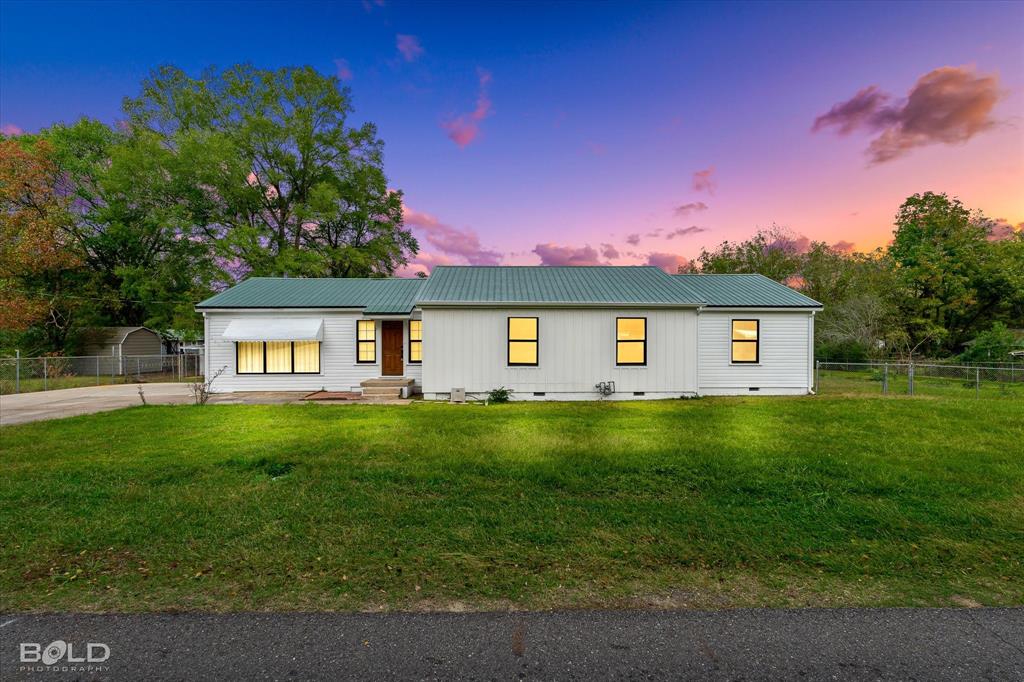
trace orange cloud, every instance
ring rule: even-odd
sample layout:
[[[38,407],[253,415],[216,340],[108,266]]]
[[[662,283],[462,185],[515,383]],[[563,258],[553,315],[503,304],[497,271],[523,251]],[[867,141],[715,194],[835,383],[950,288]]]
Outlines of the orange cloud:
[[[468,114],[464,114],[457,117],[441,123],[441,127],[448,132],[448,137],[457,144],[460,148],[464,148],[475,140],[480,132],[480,123],[492,114],[492,103],[489,97],[488,90],[492,77],[489,71],[477,69],[479,89],[475,110]]]
[[[960,144],[993,126],[992,110],[1001,96],[996,75],[979,75],[970,67],[946,67],[938,68],[920,77],[903,101],[890,104],[891,96],[872,86],[861,90],[849,100],[833,106],[828,112],[816,118],[811,130],[817,132],[833,126],[841,136],[861,128],[880,133],[869,145],[866,151],[871,164],[883,163],[905,155],[915,148],[935,144]]]

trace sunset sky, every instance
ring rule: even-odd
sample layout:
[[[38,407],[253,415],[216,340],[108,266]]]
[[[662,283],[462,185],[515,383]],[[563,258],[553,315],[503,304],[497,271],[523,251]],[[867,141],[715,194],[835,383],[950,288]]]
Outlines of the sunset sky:
[[[353,2],[349,3],[14,3],[0,4],[0,123],[7,134],[88,116],[114,123],[125,95],[134,95],[149,69],[170,62],[197,76],[203,67],[249,61],[262,68],[307,64],[340,77],[352,90],[356,122],[374,121],[385,144],[385,168],[392,186],[405,191],[406,219],[422,242],[419,263],[614,264],[650,263],[668,268],[724,240],[739,240],[775,222],[811,239],[867,250],[888,242],[898,204],[915,191],[944,191],[1014,226],[1024,221],[1024,3],[706,4],[695,3],[603,4]]]

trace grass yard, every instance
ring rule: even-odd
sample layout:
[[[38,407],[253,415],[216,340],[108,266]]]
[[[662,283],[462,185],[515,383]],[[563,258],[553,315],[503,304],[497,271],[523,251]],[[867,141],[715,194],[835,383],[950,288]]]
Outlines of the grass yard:
[[[295,405],[147,407],[4,428],[0,440],[0,611],[290,610],[737,606],[1023,604],[1024,587],[1024,403],[972,397],[963,400],[895,397],[735,398],[630,403],[366,406]]]

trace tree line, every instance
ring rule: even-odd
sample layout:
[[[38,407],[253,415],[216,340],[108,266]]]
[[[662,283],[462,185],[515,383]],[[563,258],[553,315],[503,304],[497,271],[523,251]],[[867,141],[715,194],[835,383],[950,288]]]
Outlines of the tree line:
[[[383,144],[373,123],[352,124],[351,92],[334,77],[322,75],[309,67],[266,70],[242,65],[192,78],[176,67],[160,67],[143,82],[139,96],[123,100],[124,119],[113,126],[87,119],[0,141],[0,351],[76,352],[89,329],[109,325],[139,325],[197,333],[202,322],[192,309],[196,301],[243,276],[372,277],[391,275],[418,251],[418,242],[402,222],[402,193],[389,188],[383,166]]]
[[[896,357],[958,357],[970,361],[1010,361],[1010,350],[1024,349],[1024,231],[1001,233],[1000,224],[945,194],[928,192],[908,197],[896,214],[891,244],[868,253],[847,252],[818,241],[806,246],[785,229],[775,226],[757,232],[751,239],[738,243],[724,242],[713,250],[704,250],[691,265],[680,268],[680,272],[759,273],[789,285],[825,305],[816,323],[816,353],[819,358],[850,361]]]
[[[123,119],[113,126],[89,119],[0,140],[0,353],[79,352],[90,328],[134,324],[196,336],[202,324],[193,304],[245,276],[378,277],[391,275],[418,253],[418,242],[402,222],[402,192],[389,188],[383,165],[383,144],[373,123],[353,124],[350,89],[309,67],[265,70],[241,65],[192,78],[172,65],[155,70],[142,84],[139,96],[123,100]],[[793,286],[825,305],[817,324],[818,356],[836,359],[966,355],[966,359],[1003,359],[1019,341],[1013,330],[1024,327],[1024,234],[1018,231],[996,237],[996,223],[945,194],[927,193],[910,196],[897,212],[892,244],[869,253],[847,253],[823,243],[804,244],[777,226],[757,232],[751,239],[706,250],[685,270],[712,273],[757,272]]]

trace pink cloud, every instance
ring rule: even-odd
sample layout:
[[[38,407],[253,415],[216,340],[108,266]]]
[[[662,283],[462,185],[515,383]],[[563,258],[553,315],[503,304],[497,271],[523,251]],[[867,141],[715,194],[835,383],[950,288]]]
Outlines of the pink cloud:
[[[798,254],[802,254],[807,253],[810,249],[810,239],[802,235],[795,235],[787,231],[776,236],[775,240],[767,244],[767,250],[780,250],[787,253]]]
[[[672,274],[678,273],[680,267],[688,267],[692,264],[688,259],[680,255],[676,254],[660,252],[652,252],[647,255],[646,264],[660,268],[666,272]]]
[[[451,265],[456,263],[450,258],[442,254],[437,254],[421,251],[406,265],[396,270],[395,275],[401,277],[413,277],[417,276],[421,273],[429,275],[433,268],[439,265]]]
[[[880,133],[865,150],[871,164],[883,163],[907,154],[914,148],[935,144],[962,144],[977,134],[994,127],[992,110],[1002,95],[996,75],[979,75],[970,67],[946,67],[936,68],[920,77],[903,100],[891,104],[892,97],[873,86],[862,89],[849,100],[835,105],[826,113],[816,118],[811,130],[816,133],[832,126],[842,136],[859,129]]]
[[[601,246],[601,255],[608,259],[617,259],[620,257],[620,253],[616,247],[612,244],[603,243]]]
[[[678,228],[666,234],[665,238],[670,240],[676,237],[682,237],[687,235],[700,233],[709,231],[705,228],[702,228],[694,225],[684,228]]]
[[[608,263],[600,260],[598,252],[589,245],[578,247],[561,246],[553,243],[536,244],[533,252],[540,257],[542,266],[577,266],[608,265]]]
[[[693,179],[692,186],[695,191],[705,191],[712,196],[717,186],[717,181],[715,177],[715,168],[712,166],[706,169],[700,170],[693,173]]]
[[[25,131],[15,124],[7,123],[0,126],[0,131],[3,135],[12,136],[21,135]]]
[[[1024,222],[1018,223],[1015,227],[1004,218],[997,218],[990,227],[987,237],[988,241],[999,241],[1015,237],[1018,232],[1024,232]]]
[[[587,149],[592,155],[597,156],[604,156],[607,152],[607,148],[604,144],[591,141],[587,141],[585,145]]]
[[[680,216],[686,216],[694,212],[706,211],[708,207],[706,203],[697,201],[699,202],[690,202],[677,207],[674,211],[675,215]]]
[[[336,74],[339,79],[345,81],[353,80],[353,73],[347,60],[343,59],[334,59],[334,63],[336,67]]]
[[[641,235],[637,233],[634,233],[627,235],[625,241],[630,245],[634,246],[638,245],[641,239]]]
[[[420,43],[419,39],[416,35],[396,34],[396,45],[398,50],[407,62],[413,62],[424,54],[424,50]]]
[[[855,249],[855,244],[849,241],[844,240],[840,240],[831,245],[832,250],[838,253],[848,255],[853,253]]]
[[[448,132],[448,137],[456,143],[460,148],[464,148],[475,140],[480,132],[480,123],[493,113],[492,104],[488,92],[489,86],[492,79],[490,72],[482,69],[477,70],[479,89],[475,110],[441,123],[441,127]]]
[[[459,229],[441,222],[435,217],[429,214],[413,210],[403,206],[403,218],[406,225],[422,233],[427,242],[445,255],[464,258],[470,265],[498,265],[501,260],[501,253],[482,248],[478,234],[473,229]]]

